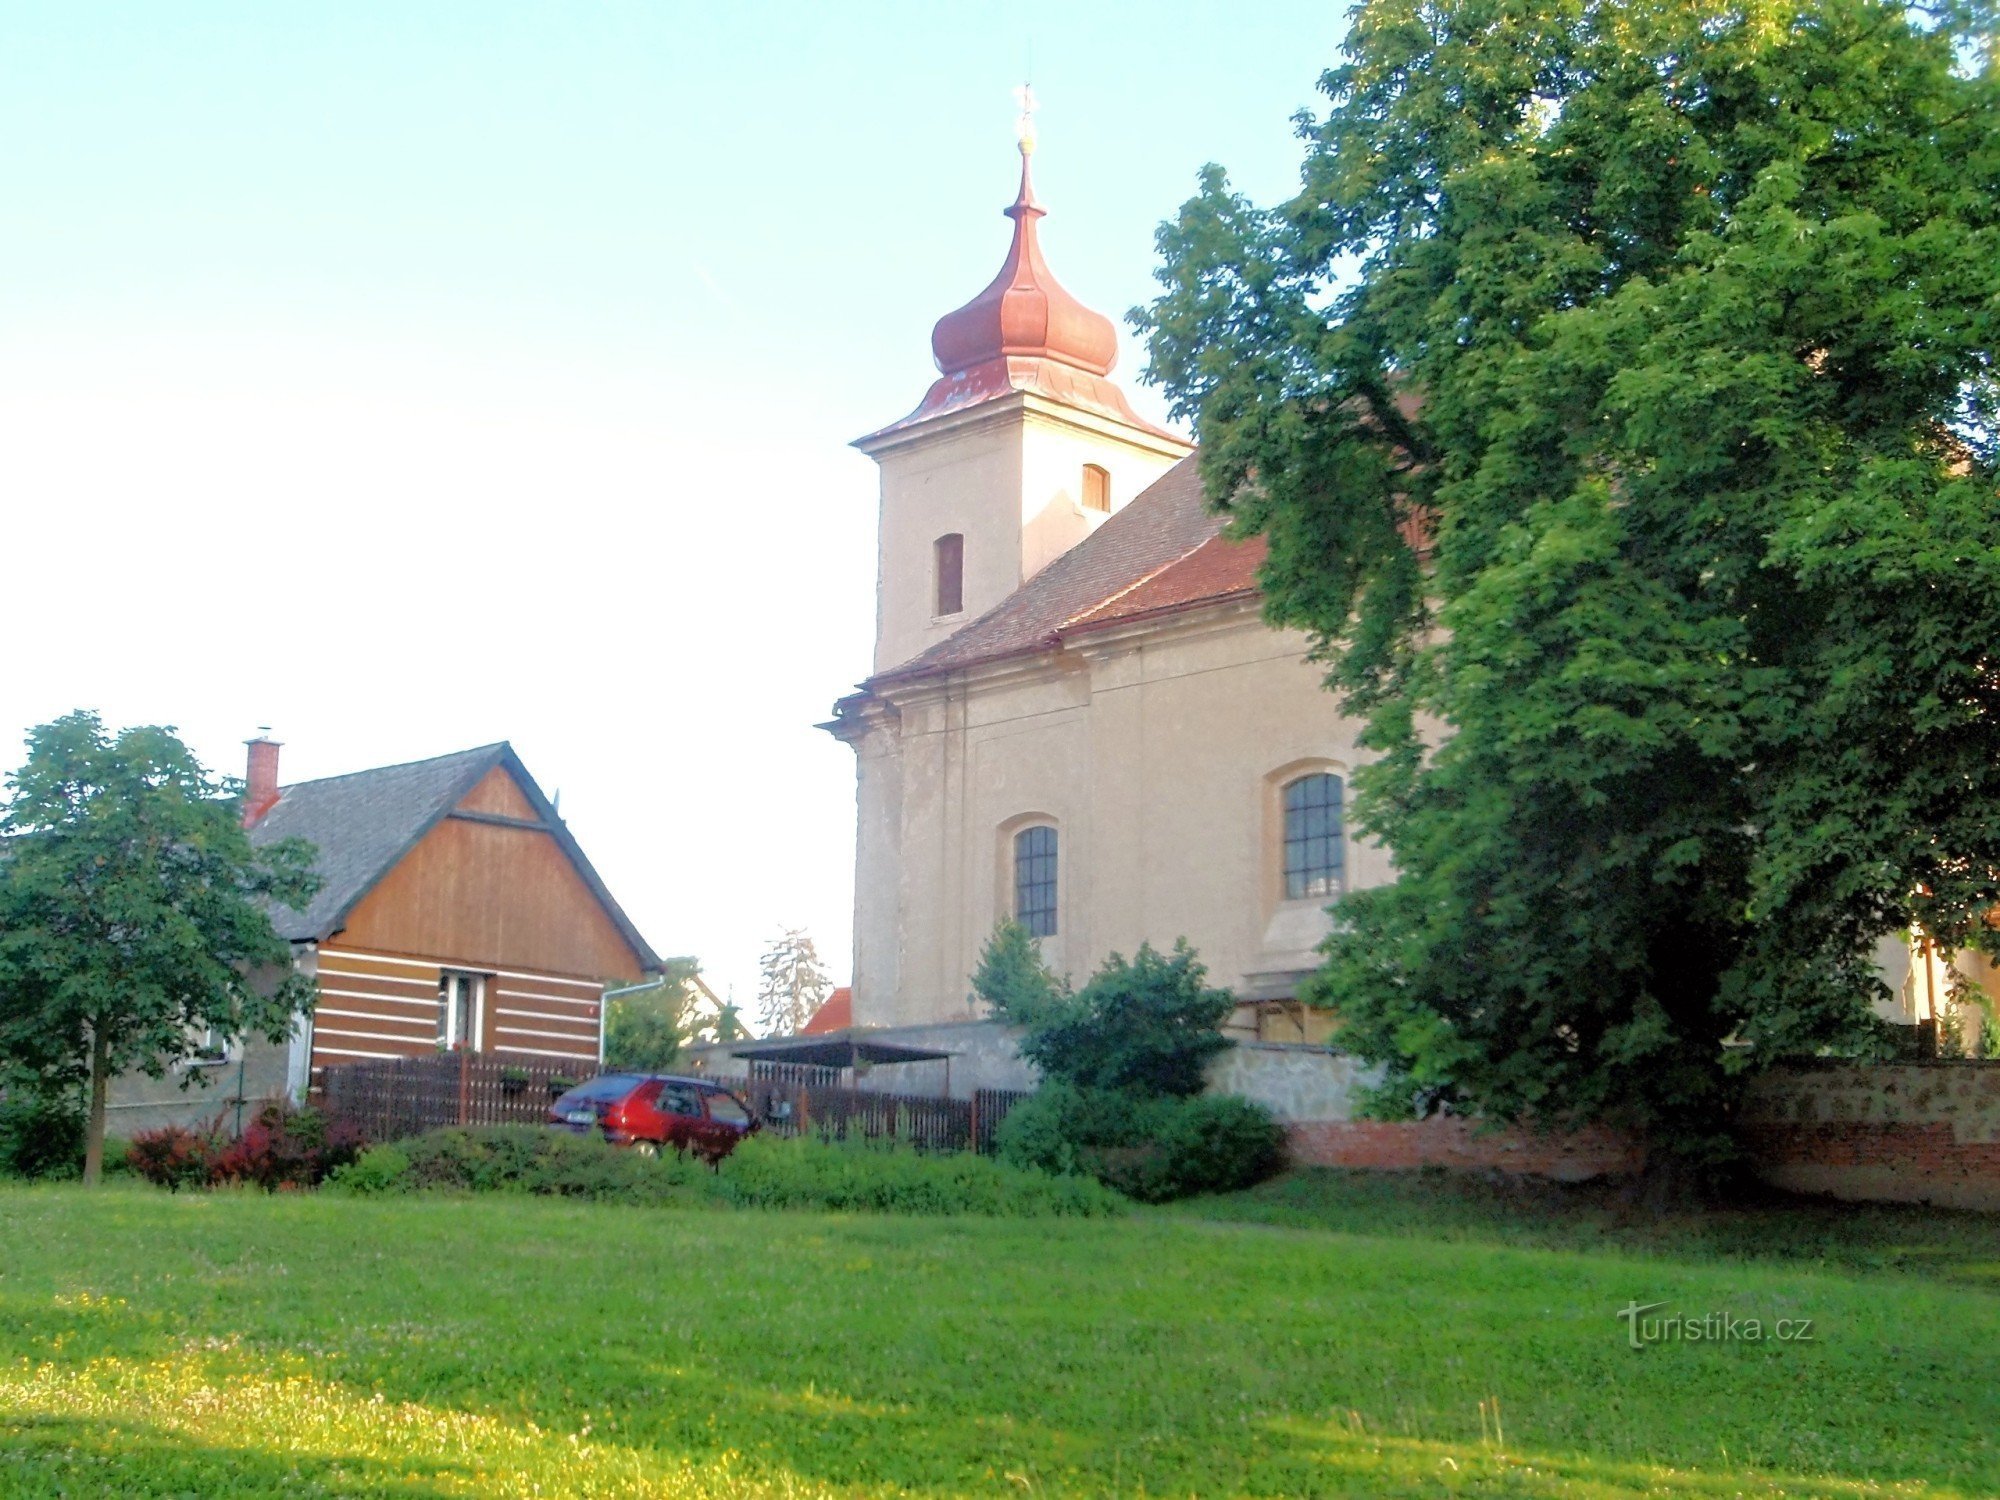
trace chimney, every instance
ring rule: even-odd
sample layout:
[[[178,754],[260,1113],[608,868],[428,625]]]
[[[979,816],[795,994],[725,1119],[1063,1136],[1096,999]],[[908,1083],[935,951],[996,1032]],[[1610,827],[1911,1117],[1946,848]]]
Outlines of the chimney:
[[[260,726],[259,737],[246,742],[248,751],[242,817],[243,824],[246,828],[258,822],[279,799],[278,775],[280,743],[269,737],[269,726]]]

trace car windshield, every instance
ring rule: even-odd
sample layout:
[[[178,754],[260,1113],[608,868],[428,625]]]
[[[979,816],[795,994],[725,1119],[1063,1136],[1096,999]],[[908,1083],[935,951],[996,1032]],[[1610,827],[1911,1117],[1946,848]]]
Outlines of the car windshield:
[[[745,1107],[730,1094],[718,1092],[708,1094],[709,1115],[715,1121],[732,1124],[747,1124],[750,1117]]]
[[[629,1092],[642,1081],[638,1075],[606,1074],[591,1080],[568,1092],[564,1097],[574,1101],[598,1100],[619,1097]]]

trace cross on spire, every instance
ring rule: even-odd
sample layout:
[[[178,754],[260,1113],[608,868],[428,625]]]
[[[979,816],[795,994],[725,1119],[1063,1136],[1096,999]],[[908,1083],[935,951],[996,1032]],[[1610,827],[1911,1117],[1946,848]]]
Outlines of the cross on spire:
[[[1032,154],[1036,147],[1037,139],[1033,116],[1038,107],[1031,84],[1025,82],[1012,91],[1020,110],[1016,124],[1016,133],[1020,151],[1024,157]]]

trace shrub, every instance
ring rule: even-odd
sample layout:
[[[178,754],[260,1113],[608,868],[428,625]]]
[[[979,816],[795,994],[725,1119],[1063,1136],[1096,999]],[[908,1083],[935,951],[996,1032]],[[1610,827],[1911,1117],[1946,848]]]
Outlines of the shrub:
[[[968,1154],[925,1154],[903,1146],[750,1137],[713,1173],[687,1157],[644,1158],[599,1139],[526,1125],[442,1130],[393,1146],[375,1146],[332,1178],[333,1189],[360,1194],[432,1190],[520,1192],[606,1201],[697,1206],[854,1210],[934,1215],[974,1213],[1016,1217],[1101,1215],[1119,1211],[1120,1199],[1096,1182],[1080,1177],[1057,1178]]]
[[[611,1146],[599,1137],[523,1125],[443,1129],[393,1146],[374,1146],[331,1180],[337,1189],[360,1193],[419,1190],[508,1191],[586,1199],[659,1202],[690,1198],[689,1184],[700,1174],[692,1164],[676,1158],[647,1159]]]
[[[1149,1202],[1247,1187],[1275,1172],[1282,1162],[1282,1130],[1263,1107],[1235,1096],[1148,1097],[1053,1082],[1010,1111],[995,1139],[1003,1161],[1045,1172],[1084,1173],[1130,1197]]]
[[[385,1144],[367,1148],[353,1162],[335,1170],[329,1177],[330,1185],[355,1195],[374,1195],[407,1190],[410,1186],[409,1177],[411,1163],[408,1154],[395,1145]]]
[[[1193,1096],[1203,1091],[1208,1061],[1231,1045],[1220,1029],[1236,1003],[1230,991],[1206,986],[1206,970],[1184,939],[1166,956],[1144,943],[1130,962],[1114,952],[1074,997],[1056,997],[1030,1026],[1021,1051],[1049,1079],[1087,1090],[1108,1090],[1154,1096]]]
[[[981,952],[971,979],[974,996],[986,1004],[995,1018],[1011,1025],[1030,1027],[1045,1019],[1059,1000],[1068,1000],[1070,993],[1066,982],[1052,973],[1043,958],[1036,940],[1019,921],[1004,916],[995,926]]]
[[[133,1135],[128,1148],[127,1161],[131,1169],[146,1180],[171,1191],[212,1185],[215,1163],[222,1149],[220,1116],[197,1130],[175,1124]]]
[[[4,1100],[0,1100],[0,1174],[30,1178],[79,1176],[84,1150],[84,1113],[81,1103],[72,1092],[47,1089],[17,1082],[7,1087]]]
[[[269,1191],[310,1188],[324,1181],[331,1172],[356,1160],[363,1146],[359,1131],[345,1122],[330,1121],[317,1110],[296,1108],[284,1099],[269,1099],[259,1106],[239,1139],[227,1139],[222,1113],[199,1128],[172,1125],[134,1135],[126,1150],[125,1166],[147,1180],[174,1191],[233,1183],[255,1184]]]
[[[221,1149],[213,1163],[212,1181],[252,1183],[269,1191],[315,1187],[334,1171],[355,1161],[365,1144],[358,1129],[346,1121],[330,1120],[318,1110],[297,1108],[284,1099],[270,1099],[260,1105],[240,1138]]]
[[[1051,1175],[968,1153],[926,1153],[893,1143],[853,1140],[836,1143],[807,1139],[786,1140],[754,1136],[744,1141],[709,1182],[709,1192],[729,1203],[744,1207],[872,1211],[922,1215],[979,1214],[1006,1217],[1103,1216],[1121,1211],[1118,1198],[1087,1177]]]

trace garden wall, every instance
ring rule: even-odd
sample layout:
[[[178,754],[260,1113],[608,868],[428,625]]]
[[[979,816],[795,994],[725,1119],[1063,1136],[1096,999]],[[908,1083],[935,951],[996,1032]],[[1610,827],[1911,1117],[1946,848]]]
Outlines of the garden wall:
[[[1795,1065],[1778,1068],[1752,1084],[1742,1122],[1757,1174],[1775,1187],[1862,1201],[1911,1201],[2000,1211],[2000,1062],[1924,1062],[1920,1063]],[[1285,1127],[1293,1159],[1303,1164],[1388,1170],[1430,1167],[1515,1173],[1571,1182],[1636,1172],[1644,1158],[1631,1142],[1605,1130],[1546,1135],[1514,1130],[1483,1131],[1463,1118],[1439,1117],[1419,1122],[1378,1122],[1353,1118],[1370,1070],[1351,1055],[1318,1045],[1244,1041],[1216,1059],[1209,1072],[1210,1088],[1264,1103]],[[879,1029],[870,1037],[953,1052],[949,1093],[964,1100],[977,1088],[1033,1088],[1035,1071],[1017,1055],[1014,1032],[993,1022],[971,1022]],[[944,1092],[941,1062],[873,1068],[856,1080],[857,1088],[915,1094]],[[746,1070],[723,1047],[698,1049],[690,1067],[737,1074]]]
[[[1760,1177],[1778,1188],[1860,1201],[1922,1202],[2000,1212],[2000,1062],[1933,1061],[1862,1066],[1801,1064],[1779,1067],[1754,1082],[1741,1123]]]

